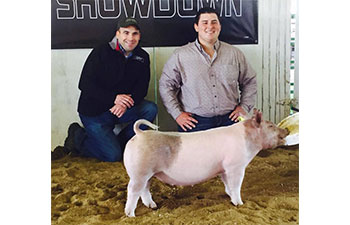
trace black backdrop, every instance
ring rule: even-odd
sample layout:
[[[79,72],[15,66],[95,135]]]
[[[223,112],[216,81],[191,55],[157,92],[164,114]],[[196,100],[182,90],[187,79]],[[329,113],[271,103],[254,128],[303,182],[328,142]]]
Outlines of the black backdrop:
[[[107,41],[110,41],[115,34],[117,24],[119,19],[128,16],[134,17],[139,21],[141,28],[141,46],[148,47],[171,46],[180,46],[195,40],[196,36],[193,26],[195,13],[201,8],[206,6],[213,7],[219,12],[222,26],[222,30],[219,39],[231,44],[258,44],[258,5],[257,0],[52,0],[51,7],[51,48],[56,49],[79,48],[90,48]]]

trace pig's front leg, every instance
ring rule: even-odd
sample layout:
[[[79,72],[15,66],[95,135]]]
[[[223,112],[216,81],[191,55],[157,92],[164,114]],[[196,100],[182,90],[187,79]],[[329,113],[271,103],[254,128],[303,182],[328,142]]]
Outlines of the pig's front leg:
[[[231,201],[235,206],[244,204],[242,203],[240,192],[241,190],[241,186],[243,181],[245,168],[236,168],[233,170],[226,170],[224,174],[221,175],[221,178],[225,186],[225,190],[228,195],[230,196],[231,200]]]
[[[226,174],[224,173],[222,174],[221,175],[221,180],[223,181],[225,188],[225,190],[226,194],[230,196],[231,198],[230,194],[231,195],[228,185],[227,180]]]

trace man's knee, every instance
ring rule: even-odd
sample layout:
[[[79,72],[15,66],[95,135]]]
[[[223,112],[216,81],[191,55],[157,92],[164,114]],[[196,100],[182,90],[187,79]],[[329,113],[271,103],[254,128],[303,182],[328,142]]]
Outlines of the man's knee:
[[[95,124],[94,126],[89,126],[88,133],[88,142],[86,146],[89,155],[93,157],[97,158],[102,161],[111,162],[122,161],[123,153],[120,147],[112,128],[107,127],[100,125]]]
[[[144,113],[150,118],[146,118],[152,121],[156,116],[158,112],[158,110],[157,105],[153,102],[145,100],[144,103],[143,109]]]
[[[157,105],[153,102],[150,102],[149,110],[150,114],[151,114],[155,117],[157,115],[158,111]]]
[[[116,149],[108,151],[108,154],[106,154],[103,160],[104,161],[109,162],[113,162],[122,161],[123,157],[123,155],[121,151],[119,150],[114,150]]]

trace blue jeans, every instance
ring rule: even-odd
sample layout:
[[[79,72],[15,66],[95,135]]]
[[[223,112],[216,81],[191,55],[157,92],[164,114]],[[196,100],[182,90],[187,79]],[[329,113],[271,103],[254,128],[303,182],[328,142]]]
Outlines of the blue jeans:
[[[196,115],[197,114],[192,114],[192,117],[196,119],[199,122],[196,124],[196,127],[191,129],[187,129],[187,132],[192,132],[205,130],[224,126],[228,126],[233,124],[236,123],[229,118],[230,113],[227,114],[218,116],[210,117],[204,117]],[[178,127],[178,131],[181,132],[185,132],[179,125]]]
[[[75,146],[82,156],[93,157],[103,161],[107,161],[111,162],[120,161],[123,159],[124,148],[128,140],[132,138],[135,134],[133,130],[133,126],[134,122],[141,118],[152,122],[155,118],[157,114],[157,106],[152,102],[144,100],[139,104],[134,106],[126,111],[120,119],[109,111],[105,112],[100,115],[91,117],[79,114],[81,120],[85,129],[78,130],[75,134]],[[120,124],[122,123],[130,123],[116,136],[113,131],[116,124]],[[143,125],[140,128],[144,130],[148,127]]]

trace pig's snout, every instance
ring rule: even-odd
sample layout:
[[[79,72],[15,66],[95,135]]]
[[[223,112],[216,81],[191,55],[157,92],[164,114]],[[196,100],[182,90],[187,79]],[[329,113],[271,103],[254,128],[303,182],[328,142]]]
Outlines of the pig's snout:
[[[286,145],[285,144],[286,142],[285,137],[287,137],[289,133],[289,131],[290,130],[286,129],[279,128],[278,138],[279,138],[278,142],[278,146]]]
[[[287,135],[288,137],[289,132],[290,133],[288,129],[286,127],[285,129],[281,128],[280,127],[279,138],[280,138],[284,139]]]

